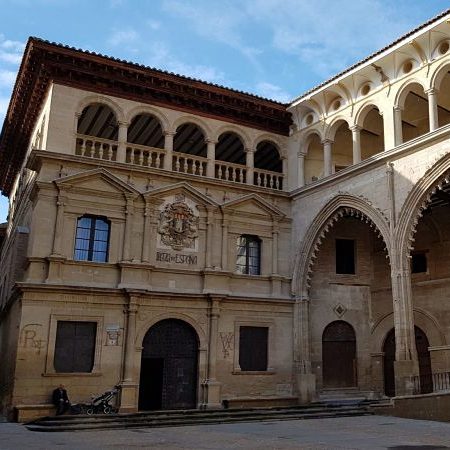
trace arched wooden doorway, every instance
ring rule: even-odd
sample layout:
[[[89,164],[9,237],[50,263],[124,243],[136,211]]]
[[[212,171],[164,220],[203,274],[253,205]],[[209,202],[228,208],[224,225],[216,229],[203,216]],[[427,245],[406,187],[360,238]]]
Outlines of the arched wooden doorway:
[[[159,322],[150,328],[144,337],[141,364],[139,396],[139,410],[169,409],[184,409],[195,408],[197,403],[197,381],[198,349],[199,345],[197,333],[189,324],[177,319],[167,319]]]
[[[356,386],[356,339],[353,327],[348,323],[344,321],[334,321],[325,328],[322,339],[323,386],[326,388],[335,388],[352,387]]]
[[[419,367],[420,389],[421,394],[433,392],[432,374],[431,369],[431,360],[429,350],[429,342],[427,336],[419,327],[415,326],[415,340],[418,358]],[[390,397],[395,396],[395,374],[394,369],[395,353],[396,349],[395,344],[395,329],[391,329],[387,335],[383,346],[384,358],[384,382],[385,394]]]

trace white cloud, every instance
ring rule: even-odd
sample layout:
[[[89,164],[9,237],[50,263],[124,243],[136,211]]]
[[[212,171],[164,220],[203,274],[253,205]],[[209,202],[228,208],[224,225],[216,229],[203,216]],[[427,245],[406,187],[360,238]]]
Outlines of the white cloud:
[[[0,124],[4,124],[3,123],[9,104],[9,100],[10,101],[9,97],[5,97],[1,96],[0,99]],[[0,126],[0,131],[1,129],[1,125]]]
[[[240,52],[258,69],[261,69],[257,58],[261,52],[258,48],[246,44],[241,35],[242,26],[245,29],[248,18],[244,10],[239,3],[235,6],[230,2],[218,2],[200,1],[201,5],[178,0],[163,0],[163,7],[167,12],[182,17],[185,22],[186,26],[191,26],[197,34],[209,40],[212,39],[225,44]]]
[[[292,100],[293,96],[278,86],[268,82],[260,82],[255,85],[256,90],[256,94],[261,96],[267,98],[275,100],[282,102],[287,103]]]
[[[252,13],[254,19],[264,24],[270,28],[274,48],[290,55],[295,55],[310,66],[316,73],[322,76],[328,76],[350,64],[374,50],[387,44],[410,26],[399,14],[380,0],[342,0],[338,1],[320,0],[309,1],[291,0],[283,0],[282,5],[279,0],[248,0],[246,3],[247,11]]]
[[[199,64],[189,64],[182,61],[175,57],[165,43],[157,41],[155,41],[147,47],[148,52],[147,61],[146,61],[148,65],[168,71],[187,76],[214,83],[224,83],[224,74],[213,67]]]
[[[22,42],[5,39],[4,35],[0,34],[0,60],[9,64],[19,64],[22,58],[23,51],[26,45]]]
[[[151,30],[159,30],[161,27],[161,23],[157,21],[151,19],[147,21],[147,24]]]
[[[139,37],[138,33],[135,30],[129,29],[127,30],[118,30],[114,31],[110,37],[109,36],[108,42],[110,45],[115,46],[131,44],[137,41]]]
[[[13,71],[0,69],[0,87],[6,87],[10,88],[14,83],[16,76],[16,72]]]

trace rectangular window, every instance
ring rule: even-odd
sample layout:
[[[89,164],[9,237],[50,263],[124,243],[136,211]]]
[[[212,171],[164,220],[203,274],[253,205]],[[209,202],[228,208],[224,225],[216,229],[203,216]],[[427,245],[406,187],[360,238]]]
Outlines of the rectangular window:
[[[241,235],[237,241],[237,250],[236,271],[241,274],[260,275],[261,244],[261,240],[256,236],[246,235]]]
[[[412,252],[411,265],[411,272],[414,273],[426,273],[427,271],[427,257],[426,252],[414,252],[413,254]]]
[[[84,216],[77,219],[77,225],[74,258],[75,260],[86,261],[107,262],[108,257],[109,235],[109,230],[110,226],[108,221],[102,217]]]
[[[58,321],[57,326],[55,347],[54,360],[54,368],[56,372],[61,373],[85,372],[89,373],[92,372],[94,364],[97,322],[73,321]]]
[[[267,371],[268,365],[268,327],[263,327],[241,326],[239,330],[239,365],[242,371]]]
[[[336,274],[355,274],[355,241],[350,239],[336,239]]]

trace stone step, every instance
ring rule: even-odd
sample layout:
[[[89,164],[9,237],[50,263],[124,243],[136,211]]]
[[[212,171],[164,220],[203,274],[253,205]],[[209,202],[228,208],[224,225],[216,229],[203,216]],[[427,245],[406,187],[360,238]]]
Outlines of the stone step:
[[[366,406],[338,406],[326,407],[317,405],[313,406],[280,409],[264,408],[241,410],[220,410],[208,411],[188,410],[190,411],[156,412],[148,413],[87,416],[74,416],[50,417],[31,422],[26,425],[29,430],[36,431],[64,431],[129,428],[143,428],[226,423],[262,421],[309,419],[364,415],[372,414]]]

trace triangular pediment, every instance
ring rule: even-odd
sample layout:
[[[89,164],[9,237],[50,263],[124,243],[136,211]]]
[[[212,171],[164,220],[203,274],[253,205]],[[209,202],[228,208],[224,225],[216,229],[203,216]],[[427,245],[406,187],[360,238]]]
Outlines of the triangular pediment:
[[[54,180],[59,189],[69,189],[75,187],[79,189],[88,190],[92,192],[113,192],[126,195],[130,195],[136,197],[140,194],[137,190],[127,184],[107,170],[102,168],[92,170],[68,176]]]
[[[172,185],[156,188],[148,191],[143,194],[144,197],[149,200],[152,199],[158,200],[159,199],[163,200],[165,198],[169,196],[178,195],[183,195],[191,199],[197,203],[201,205],[217,207],[219,206],[214,200],[201,192],[187,183],[185,182],[180,182]]]
[[[222,210],[227,211],[240,212],[252,215],[269,216],[281,220],[285,218],[285,214],[280,209],[269,203],[257,194],[249,194],[242,197],[228,201],[222,205]]]

